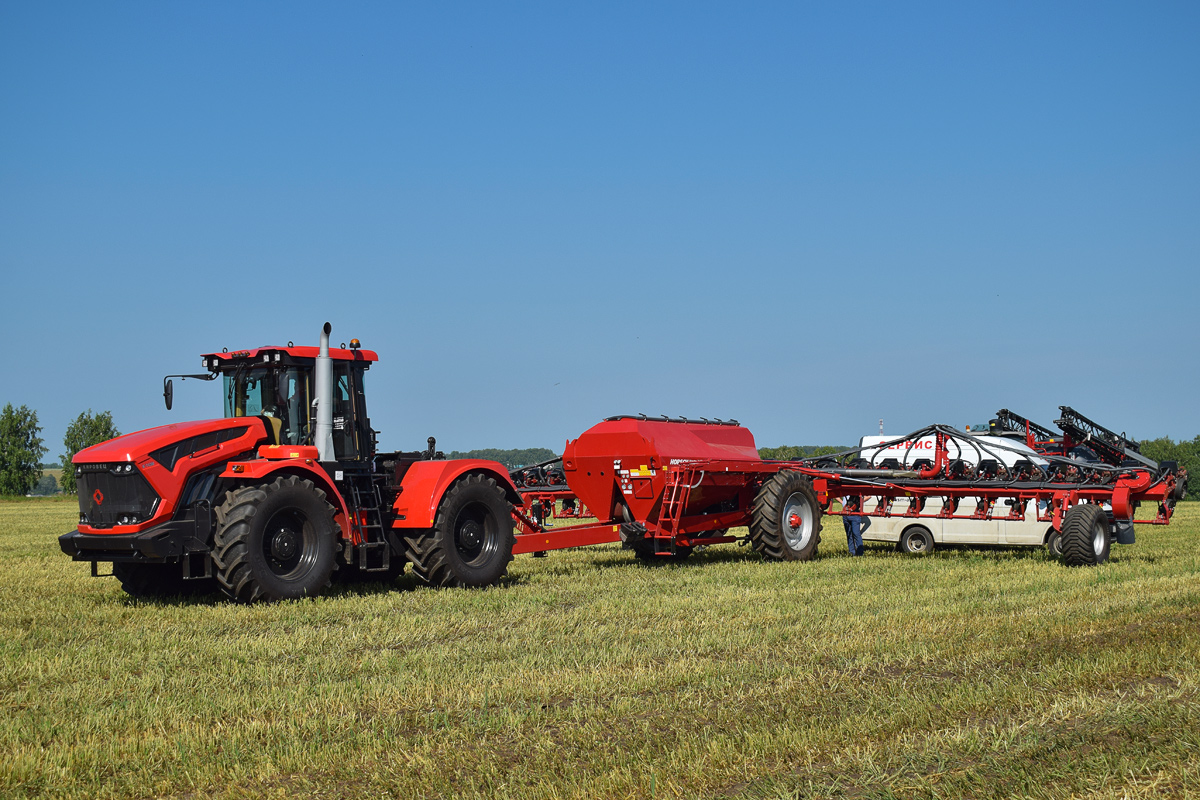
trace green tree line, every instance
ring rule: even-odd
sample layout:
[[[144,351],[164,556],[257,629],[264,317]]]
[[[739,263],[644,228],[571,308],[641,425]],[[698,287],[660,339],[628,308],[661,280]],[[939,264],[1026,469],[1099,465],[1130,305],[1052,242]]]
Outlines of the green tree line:
[[[1188,471],[1189,481],[1186,499],[1193,500],[1200,499],[1200,435],[1191,440],[1181,440],[1177,442],[1165,437],[1140,442],[1142,454],[1156,461],[1176,461],[1180,467]]]
[[[831,454],[850,449],[845,446],[786,446],[758,448],[760,457],[767,460],[792,460]]]
[[[59,487],[53,476],[43,474],[42,459],[49,450],[40,436],[41,429],[36,412],[23,405],[17,408],[8,402],[0,413],[0,495],[53,494]],[[75,484],[72,459],[78,451],[120,435],[113,421],[111,412],[106,411],[95,414],[89,409],[77,417],[68,427],[64,440],[65,451],[60,458],[63,491],[74,494]]]
[[[533,465],[557,458],[558,454],[546,448],[504,449],[487,448],[467,451],[452,451],[445,456],[449,459],[460,459],[475,458],[496,461],[511,469]]]

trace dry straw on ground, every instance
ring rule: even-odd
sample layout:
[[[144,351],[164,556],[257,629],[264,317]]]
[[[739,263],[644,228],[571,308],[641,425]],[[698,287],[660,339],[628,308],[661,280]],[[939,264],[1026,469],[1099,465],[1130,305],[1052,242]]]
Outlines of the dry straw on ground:
[[[839,525],[832,519],[817,561],[806,564],[766,564],[744,547],[714,547],[681,565],[649,569],[615,546],[517,558],[504,585],[487,591],[426,590],[406,576],[393,585],[347,586],[317,600],[245,607],[210,598],[187,602],[137,603],[58,552],[55,537],[73,526],[71,500],[0,502],[0,796],[129,797],[834,797],[1200,797],[1200,508],[1186,503],[1169,529],[1141,528],[1137,545],[1114,548],[1112,562],[1096,569],[1065,569],[1036,549],[945,550],[919,560],[875,544],[862,559],[847,558]]]

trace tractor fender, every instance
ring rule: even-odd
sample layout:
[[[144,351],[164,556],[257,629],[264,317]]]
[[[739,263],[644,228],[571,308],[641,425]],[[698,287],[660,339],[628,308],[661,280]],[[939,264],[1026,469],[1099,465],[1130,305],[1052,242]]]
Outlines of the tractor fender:
[[[394,516],[393,528],[429,528],[433,526],[438,507],[445,492],[458,478],[467,473],[481,473],[493,478],[504,491],[509,502],[517,506],[522,505],[522,498],[509,477],[507,469],[497,462],[479,459],[464,459],[460,460],[441,460],[417,461],[408,468],[399,487],[400,491],[393,506]]]
[[[310,480],[320,489],[325,492],[327,500],[336,508],[335,520],[340,527],[344,539],[352,539],[349,510],[341,494],[325,471],[311,458],[290,458],[286,459],[258,459],[247,461],[230,461],[219,477],[241,482],[260,482],[281,475],[295,475]]]

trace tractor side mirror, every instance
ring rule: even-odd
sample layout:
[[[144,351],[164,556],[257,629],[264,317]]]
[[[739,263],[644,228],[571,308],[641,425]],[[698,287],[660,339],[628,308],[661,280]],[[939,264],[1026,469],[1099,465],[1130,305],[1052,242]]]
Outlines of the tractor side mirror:
[[[167,378],[164,382],[164,389],[163,394],[166,408],[169,412],[172,408],[173,402],[173,381]]]

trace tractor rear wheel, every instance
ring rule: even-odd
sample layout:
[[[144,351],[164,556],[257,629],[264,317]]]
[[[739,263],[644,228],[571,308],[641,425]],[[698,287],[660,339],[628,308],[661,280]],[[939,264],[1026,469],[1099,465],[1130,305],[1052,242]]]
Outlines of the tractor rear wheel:
[[[334,519],[335,509],[313,482],[294,476],[280,476],[270,483],[241,487],[229,492],[216,513],[218,524],[212,556],[219,586],[230,597],[241,602],[292,599],[315,595],[328,586],[335,566],[335,543],[340,531]]]
[[[114,562],[112,566],[113,575],[120,581],[122,589],[131,596],[141,598],[160,598],[201,594],[214,589],[210,579],[184,581],[180,564],[144,564],[124,562]]]
[[[820,540],[821,514],[810,480],[802,474],[794,471],[784,470],[777,473],[764,483],[754,501],[749,536],[752,547],[766,558],[773,560],[806,561],[816,557],[818,544]]]
[[[1099,505],[1089,503],[1073,506],[1067,512],[1062,523],[1061,536],[1062,561],[1069,566],[1092,566],[1100,564],[1108,559],[1110,548],[1109,524],[1107,516]]]
[[[493,477],[477,473],[463,476],[447,490],[441,501],[432,529],[413,531],[405,536],[406,558],[412,562],[416,575],[432,586],[485,586],[497,583],[506,572],[515,542],[511,508],[504,491]]]

